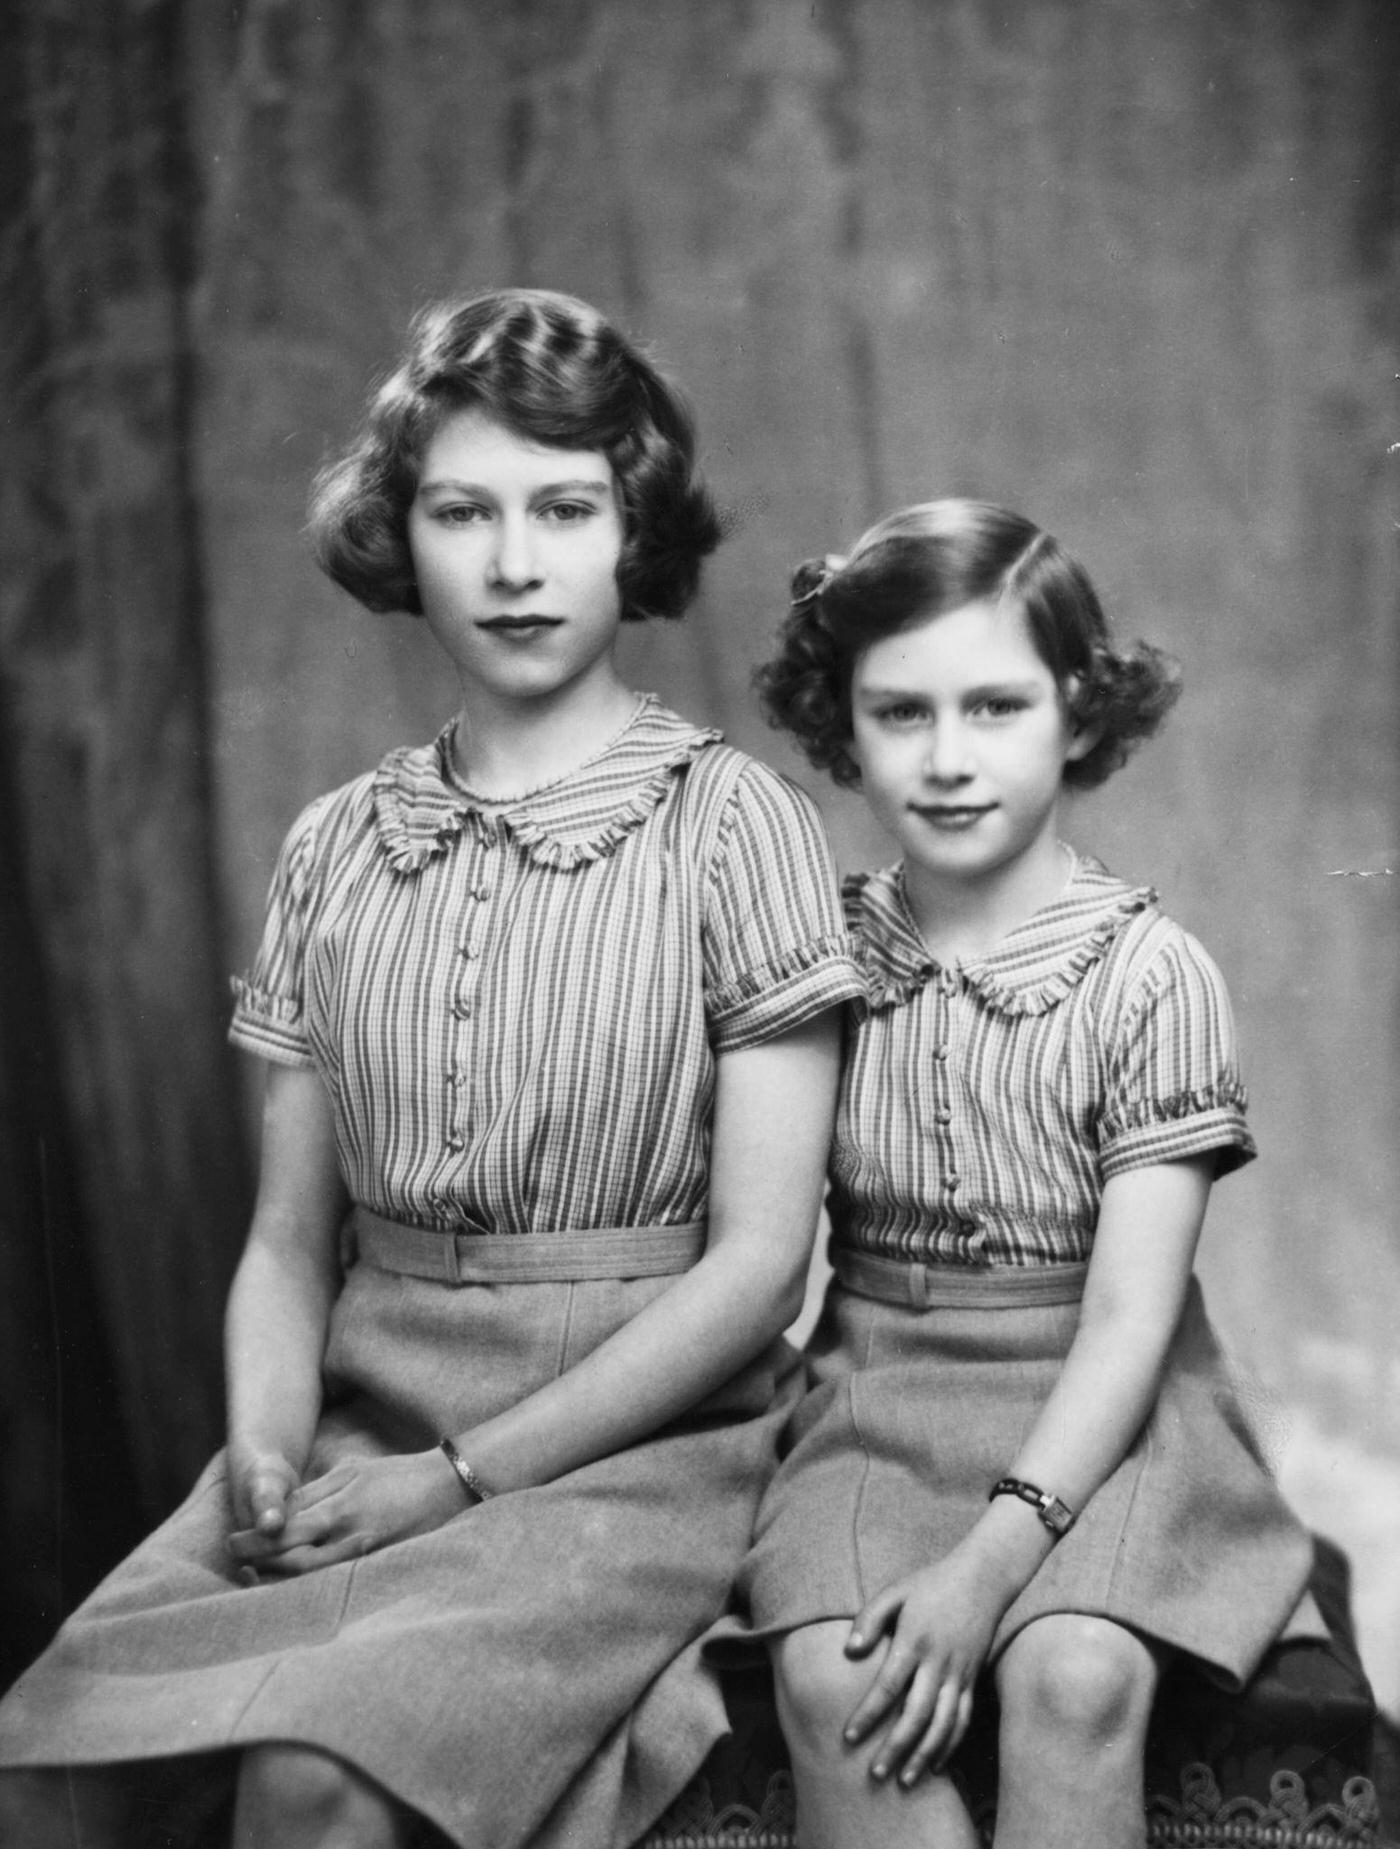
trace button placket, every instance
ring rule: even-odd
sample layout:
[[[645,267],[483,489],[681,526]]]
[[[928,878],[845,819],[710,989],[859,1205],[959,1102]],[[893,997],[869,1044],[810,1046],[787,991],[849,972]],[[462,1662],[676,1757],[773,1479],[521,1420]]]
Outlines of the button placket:
[[[455,1154],[466,1148],[470,1099],[468,1079],[471,1068],[479,986],[488,927],[481,908],[490,901],[495,888],[485,865],[496,845],[494,824],[473,827],[466,837],[472,845],[463,874],[462,924],[456,948],[454,989],[449,1003],[448,1058],[443,1077],[446,1089],[447,1117],[446,1148]]]
[[[955,1142],[952,1133],[952,1056],[954,1032],[953,1001],[960,989],[960,977],[954,969],[939,969],[934,980],[935,1000],[935,1043],[933,1050],[935,1073],[933,1120],[935,1127],[941,1207],[960,1233],[967,1236],[970,1250],[979,1251],[984,1239],[974,1221],[958,1215],[956,1198],[963,1181],[956,1165]]]

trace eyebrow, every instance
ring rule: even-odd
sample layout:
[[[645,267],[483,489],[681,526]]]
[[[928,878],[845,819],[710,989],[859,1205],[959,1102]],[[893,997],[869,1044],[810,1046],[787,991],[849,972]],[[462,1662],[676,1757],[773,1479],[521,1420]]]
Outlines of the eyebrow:
[[[965,700],[1012,694],[1030,695],[1041,691],[1041,682],[1034,680],[1010,680],[990,682],[964,689],[961,696]],[[926,696],[924,688],[911,685],[866,684],[859,689],[857,697],[865,699],[879,699],[896,698],[908,700],[923,700]]]
[[[593,493],[606,498],[612,491],[612,482],[588,478],[570,478],[555,482],[545,483],[533,490],[529,498],[534,501],[548,495],[563,493]],[[495,499],[494,491],[486,486],[455,478],[438,478],[419,482],[419,493],[446,492],[477,495],[483,498]]]

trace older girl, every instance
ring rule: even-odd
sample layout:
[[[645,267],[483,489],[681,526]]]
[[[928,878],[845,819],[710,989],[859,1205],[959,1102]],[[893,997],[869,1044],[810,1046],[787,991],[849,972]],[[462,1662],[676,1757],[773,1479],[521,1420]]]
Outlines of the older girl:
[[[237,998],[233,1038],[268,1063],[261,1188],[227,1315],[229,1441],[182,1508],[83,1605],[0,1712],[0,1762],[39,1769],[5,1786],[17,1843],[67,1842],[70,1807],[84,1844],[138,1840],[158,1763],[176,1756],[208,1791],[233,1781],[238,1849],[373,1849],[405,1843],[416,1818],[456,1845],[613,1844],[638,1833],[685,1781],[724,1719],[697,1659],[745,1549],[793,1378],[781,1333],[800,1301],[836,1082],[835,1005],[858,990],[818,818],[792,786],[621,681],[613,658],[621,621],[682,612],[718,533],[678,394],[594,309],[557,294],[508,290],[426,313],[351,453],[320,480],[312,518],[326,570],[371,609],[420,613],[454,673],[461,705],[437,737],[310,804],[291,829],[276,870],[262,949]]]
[[[793,1448],[765,1499],[749,1575],[756,1624],[771,1640],[796,1775],[803,1849],[879,1844],[964,1849],[978,1840],[950,1765],[987,1671],[1000,1701],[999,1849],[1122,1849],[1145,1841],[1142,1766],[1147,1719],[1161,1663],[1183,1651],[1228,1683],[1245,1679],[1299,1602],[1310,1557],[1306,1537],[1277,1497],[1228,1389],[1191,1270],[1211,1183],[1252,1156],[1228,1000],[1215,964],[1144,887],[1124,884],[1059,838],[1064,789],[1098,784],[1158,722],[1176,690],[1159,652],[1116,645],[1086,574],[1029,520],[987,504],[942,500],[894,515],[868,532],[849,557],[803,568],[779,654],[762,677],[768,710],[837,781],[858,784],[903,853],[900,864],[847,883],[848,912],[868,978],[841,1087],[831,1178],[834,1278],[813,1347],[814,1385],[795,1419]]]

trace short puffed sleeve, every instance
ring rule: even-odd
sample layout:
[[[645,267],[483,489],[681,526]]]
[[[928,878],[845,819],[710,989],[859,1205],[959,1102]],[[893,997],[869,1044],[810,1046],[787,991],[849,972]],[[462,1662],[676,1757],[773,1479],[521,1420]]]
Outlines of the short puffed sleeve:
[[[1199,943],[1185,931],[1163,919],[1162,936],[1128,998],[1110,1056],[1106,1102],[1100,1122],[1100,1166],[1104,1181],[1118,1172],[1213,1153],[1217,1178],[1241,1166],[1257,1153],[1245,1119],[1247,1093],[1240,1074],[1232,1009],[1222,975]]]
[[[306,950],[313,899],[319,826],[327,797],[308,805],[292,826],[279,853],[271,885],[261,943],[248,976],[232,978],[235,1006],[228,1036],[234,1045],[277,1063],[294,1066],[314,1064],[304,1022],[304,975]]]
[[[821,817],[811,799],[791,782],[755,760],[746,760],[724,804],[708,869],[703,931],[705,1009],[710,1039],[715,1052],[739,1050],[780,1035],[830,1007],[861,994],[862,983],[841,912],[830,851]]]

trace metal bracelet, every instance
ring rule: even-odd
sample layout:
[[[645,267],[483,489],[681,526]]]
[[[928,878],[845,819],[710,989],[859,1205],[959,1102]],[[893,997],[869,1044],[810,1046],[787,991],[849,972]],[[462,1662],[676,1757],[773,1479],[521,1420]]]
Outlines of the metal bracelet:
[[[439,1446],[474,1505],[491,1499],[493,1492],[485,1487],[473,1469],[461,1456],[453,1440],[445,1435],[439,1441]]]
[[[1077,1519],[1075,1512],[1059,1497],[1023,1480],[1006,1476],[995,1483],[989,1493],[989,1501],[1001,1495],[1012,1495],[1036,1508],[1043,1525],[1058,1539],[1068,1533]]]

